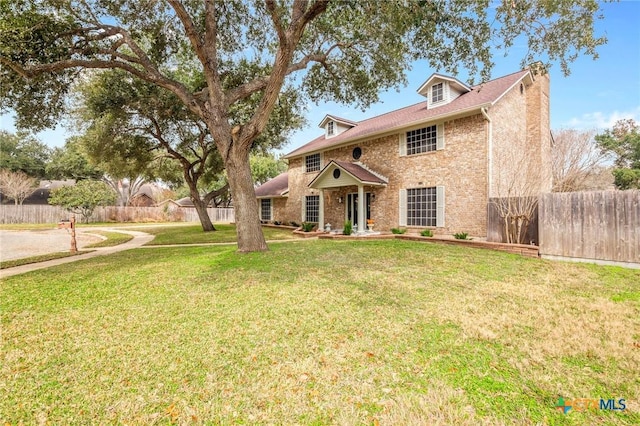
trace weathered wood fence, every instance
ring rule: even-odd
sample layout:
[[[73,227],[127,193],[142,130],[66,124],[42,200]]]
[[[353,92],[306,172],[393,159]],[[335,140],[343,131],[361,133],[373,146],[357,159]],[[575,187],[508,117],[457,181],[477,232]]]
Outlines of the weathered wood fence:
[[[147,222],[174,221],[195,222],[199,221],[197,213],[194,208],[168,207],[126,207],[109,206],[96,208],[90,222]],[[60,207],[47,205],[25,205],[21,206],[9,205],[1,205],[0,210],[0,224],[23,223],[56,223],[61,220],[69,217],[69,213]],[[208,208],[208,214],[212,221],[218,223],[227,223],[235,221],[234,208]]]
[[[640,191],[632,190],[630,191],[606,191],[542,194],[539,203],[539,222],[540,254],[544,256],[555,256],[623,262],[640,264]]]
[[[499,199],[495,198],[491,198],[487,206],[487,241],[492,242],[503,243],[507,241],[507,238],[504,221],[500,215],[496,203]],[[524,241],[525,244],[533,244],[537,245],[539,241],[538,218],[537,207],[526,230]]]
[[[543,194],[539,199],[537,213],[528,230],[527,242],[532,241],[539,245],[539,255],[550,257],[560,257],[640,264],[640,190],[629,191],[603,191]],[[506,242],[503,221],[491,199],[487,208],[487,240],[494,242]]]

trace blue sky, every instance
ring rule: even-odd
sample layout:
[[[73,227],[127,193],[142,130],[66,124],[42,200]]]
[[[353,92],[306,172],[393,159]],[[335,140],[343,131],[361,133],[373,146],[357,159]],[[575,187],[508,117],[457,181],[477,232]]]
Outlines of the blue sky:
[[[589,57],[581,57],[571,65],[571,75],[564,77],[557,63],[550,70],[551,84],[551,129],[567,128],[588,129],[596,128],[601,129],[610,127],[620,118],[632,118],[640,122],[640,1],[624,0],[619,3],[603,3],[604,19],[596,22],[596,35],[607,35],[608,43],[599,49],[599,59],[594,60]],[[399,92],[392,90],[380,94],[381,101],[363,112],[355,107],[332,103],[308,106],[307,116],[308,122],[307,127],[295,133],[281,152],[286,154],[321,134],[322,130],[317,127],[327,113],[357,121],[422,101],[424,99],[415,91],[432,73],[440,70],[431,69],[423,63],[417,62],[408,73],[408,85]],[[493,78],[519,71],[522,53],[516,45],[504,58],[500,52],[494,58]],[[39,140],[51,146],[61,146],[70,134],[62,128],[38,134]],[[12,116],[3,114],[0,118],[0,129],[15,131]],[[461,73],[458,78],[464,82],[467,76]]]

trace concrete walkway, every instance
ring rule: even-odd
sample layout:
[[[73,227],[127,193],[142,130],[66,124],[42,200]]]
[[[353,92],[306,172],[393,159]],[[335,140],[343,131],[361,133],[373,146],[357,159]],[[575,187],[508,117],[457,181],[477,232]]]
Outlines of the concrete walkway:
[[[89,253],[41,262],[28,264],[11,268],[0,270],[0,279],[21,274],[28,272],[47,268],[72,262],[111,254],[122,251],[138,248],[153,240],[154,236],[143,232],[129,230],[106,228],[100,228],[100,230],[118,232],[133,235],[133,239],[125,243],[111,247],[97,248],[93,251]]]

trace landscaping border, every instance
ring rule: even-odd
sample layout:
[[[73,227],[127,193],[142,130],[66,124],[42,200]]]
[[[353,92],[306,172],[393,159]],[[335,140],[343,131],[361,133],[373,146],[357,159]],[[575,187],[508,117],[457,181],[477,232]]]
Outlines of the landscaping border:
[[[338,234],[317,233],[313,232],[310,236],[316,236],[321,239],[365,240],[378,239],[398,239],[410,241],[427,242],[452,245],[460,245],[468,247],[487,249],[498,251],[502,251],[529,257],[540,258],[539,247],[532,245],[512,244],[470,240],[460,240],[448,238],[437,237],[424,237],[417,235],[409,235],[403,234],[399,235],[391,234],[383,234],[367,236],[342,235]]]

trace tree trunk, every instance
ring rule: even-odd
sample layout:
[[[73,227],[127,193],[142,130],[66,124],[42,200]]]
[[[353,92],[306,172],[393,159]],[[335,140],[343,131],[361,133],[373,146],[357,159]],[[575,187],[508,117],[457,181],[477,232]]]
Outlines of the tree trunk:
[[[206,204],[202,200],[197,192],[192,190],[191,193],[191,198],[195,208],[198,214],[201,225],[204,232],[216,231],[216,230],[208,215],[207,208]]]
[[[234,207],[237,232],[238,248],[239,252],[244,252],[267,251],[268,249],[263,233],[259,217],[258,205],[250,169],[248,157],[249,153],[233,147],[228,156],[228,160],[225,165],[231,190]]]

